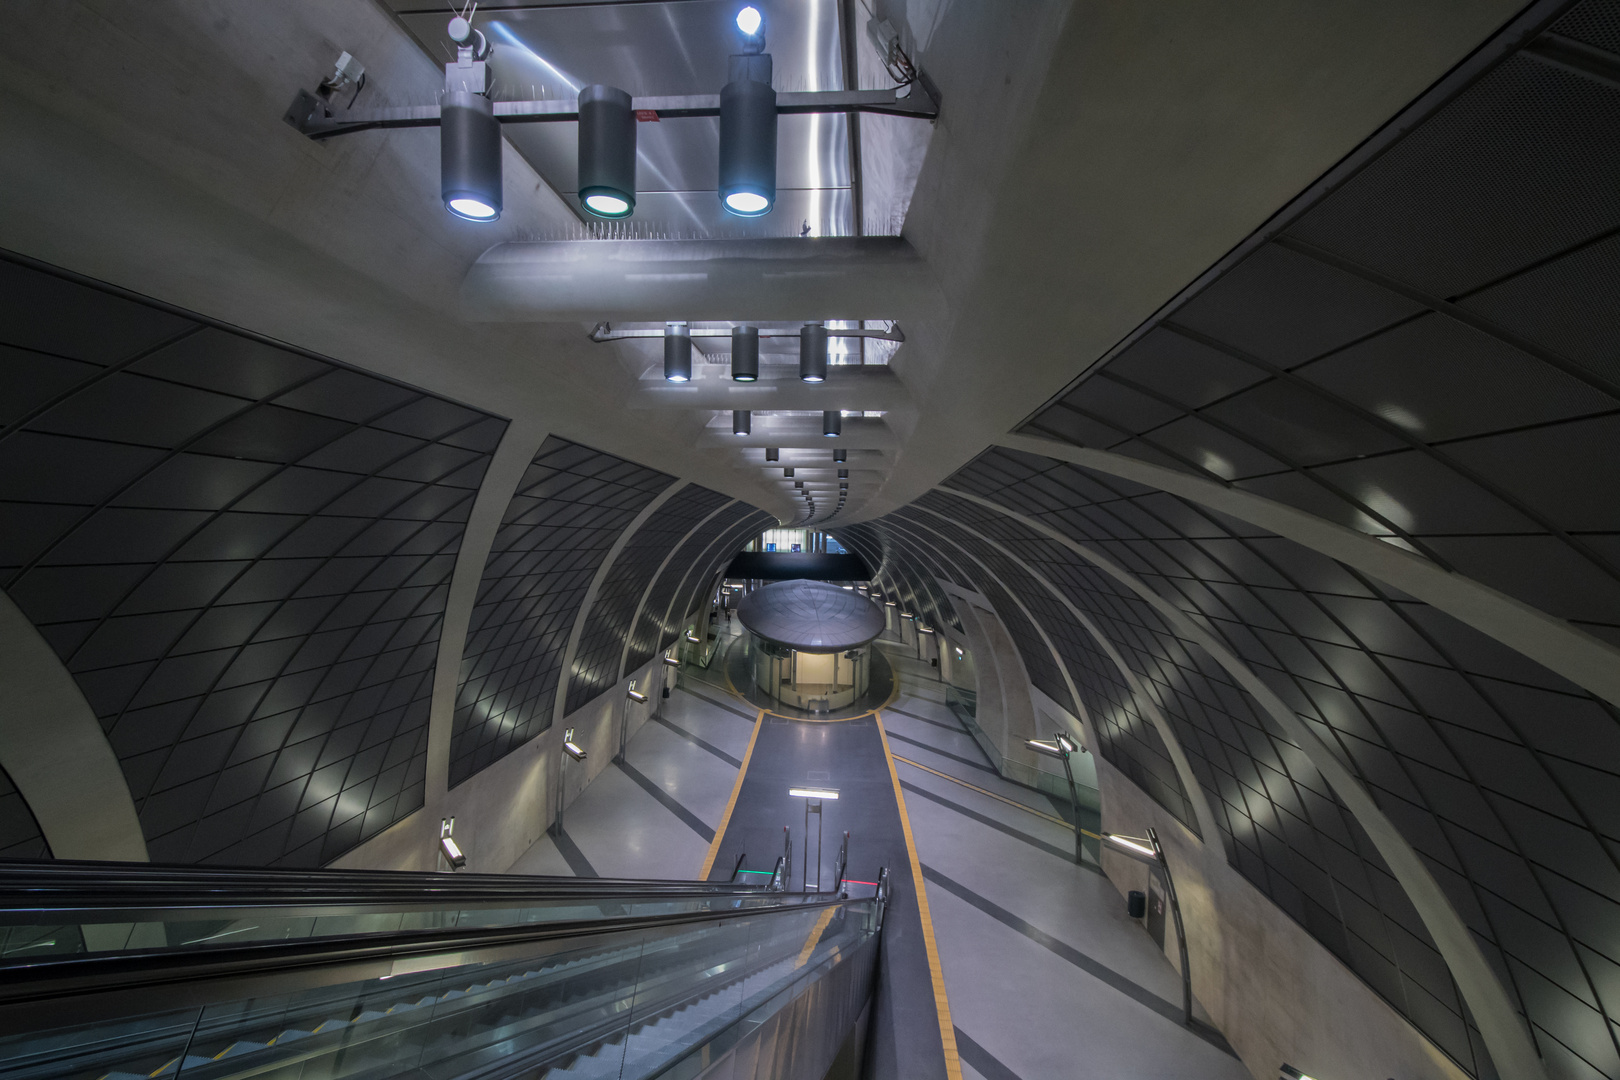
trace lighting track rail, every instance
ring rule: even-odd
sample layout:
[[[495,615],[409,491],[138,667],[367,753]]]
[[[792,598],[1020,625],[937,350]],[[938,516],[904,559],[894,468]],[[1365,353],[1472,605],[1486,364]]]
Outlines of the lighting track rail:
[[[599,322],[590,333],[589,339],[596,343],[639,338],[663,338],[667,332],[663,329],[614,330],[608,322]],[[907,339],[898,323],[892,323],[889,329],[828,329],[827,337],[878,339],[902,343]],[[730,338],[734,332],[728,328],[699,328],[685,330],[686,336],[693,338]],[[797,329],[760,329],[757,334],[761,338],[800,338],[801,332]]]
[[[883,90],[788,92],[776,94],[777,115],[868,113],[936,120],[939,114],[939,96],[924,76],[908,87]],[[368,130],[441,126],[441,110],[439,105],[333,111],[328,103],[310,91],[300,90],[284,115],[283,120],[309,138],[319,140]],[[578,98],[494,102],[494,118],[501,123],[578,122],[579,116]],[[655,114],[659,120],[692,117],[720,117],[720,94],[632,98],[632,107],[639,115]],[[900,88],[910,91],[901,97]]]

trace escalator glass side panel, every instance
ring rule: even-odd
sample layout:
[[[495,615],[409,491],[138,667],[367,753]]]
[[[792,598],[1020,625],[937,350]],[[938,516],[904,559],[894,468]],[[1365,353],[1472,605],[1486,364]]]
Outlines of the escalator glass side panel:
[[[409,957],[392,965],[393,974],[344,982],[311,974],[305,985],[289,989],[287,971],[264,981],[271,992],[242,992],[242,977],[219,983],[231,990],[192,1008],[164,1008],[162,985],[145,994],[108,1000],[145,1002],[148,1010],[55,1027],[7,1025],[1,1008],[0,1080],[378,1080],[400,1076],[431,1080],[495,1080],[508,1077],[653,1077],[700,1052],[710,1060],[795,996],[827,966],[853,954],[874,937],[880,922],[877,903],[776,894],[772,897],[728,896],[694,920],[693,898],[674,902],[680,920],[621,930],[595,906],[573,908],[578,935],[504,947],[499,959],[457,964],[454,954],[439,954],[425,970],[413,970]],[[535,909],[518,905],[488,916],[504,927],[519,925]],[[359,935],[389,935],[386,922],[359,924]],[[195,947],[196,941],[181,941],[163,951]]]

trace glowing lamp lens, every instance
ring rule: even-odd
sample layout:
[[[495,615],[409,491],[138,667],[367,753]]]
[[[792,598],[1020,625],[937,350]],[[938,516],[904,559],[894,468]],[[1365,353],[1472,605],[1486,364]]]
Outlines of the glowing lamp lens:
[[[487,204],[477,199],[466,197],[458,197],[450,200],[448,204],[448,209],[458,216],[472,220],[491,220],[497,217],[497,211]]]
[[[765,197],[755,192],[740,191],[734,192],[727,196],[725,201],[728,208],[734,213],[741,215],[760,215],[768,210],[769,204]]]
[[[627,214],[630,209],[630,204],[624,199],[616,196],[604,194],[592,194],[585,199],[587,209],[598,215],[607,216],[621,216]]]
[[[753,6],[747,6],[740,10],[736,18],[736,23],[739,29],[744,35],[753,36],[757,33],[762,22],[762,17],[759,11]]]

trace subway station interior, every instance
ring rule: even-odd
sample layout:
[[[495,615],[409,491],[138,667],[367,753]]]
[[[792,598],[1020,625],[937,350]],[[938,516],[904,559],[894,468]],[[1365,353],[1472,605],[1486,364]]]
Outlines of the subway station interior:
[[[1054,1080],[1620,1080],[1620,0],[1158,0],[10,0],[0,64],[0,1080]]]

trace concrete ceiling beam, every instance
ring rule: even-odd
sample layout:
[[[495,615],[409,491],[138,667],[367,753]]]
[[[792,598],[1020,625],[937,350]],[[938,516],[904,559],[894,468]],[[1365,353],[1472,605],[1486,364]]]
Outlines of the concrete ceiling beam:
[[[759,321],[845,319],[893,320],[936,312],[941,299],[932,272],[907,241],[896,236],[705,240],[550,241],[502,243],[487,250],[467,272],[460,291],[464,318],[485,322],[724,320],[747,319]]]

